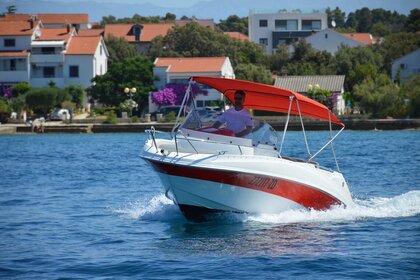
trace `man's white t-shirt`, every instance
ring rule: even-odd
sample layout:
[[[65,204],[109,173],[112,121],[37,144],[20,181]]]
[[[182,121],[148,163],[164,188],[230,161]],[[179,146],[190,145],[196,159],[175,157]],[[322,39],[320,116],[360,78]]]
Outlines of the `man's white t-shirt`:
[[[222,123],[227,123],[227,124],[226,128],[231,130],[236,134],[244,130],[248,126],[253,126],[253,123],[250,112],[246,109],[243,109],[239,111],[236,111],[235,108],[231,108],[227,110],[219,117],[219,122]]]

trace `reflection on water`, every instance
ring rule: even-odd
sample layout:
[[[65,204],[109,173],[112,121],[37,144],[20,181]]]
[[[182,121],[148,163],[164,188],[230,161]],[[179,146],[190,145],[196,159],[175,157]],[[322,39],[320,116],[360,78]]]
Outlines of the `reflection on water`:
[[[272,225],[260,224],[255,222],[237,223],[230,224],[213,222],[209,223],[191,223],[187,222],[183,224],[171,224],[166,231],[167,237],[157,244],[158,247],[193,255],[212,254],[215,256],[223,255],[242,256],[278,256],[292,254],[316,255],[334,251],[334,243],[338,238],[329,226],[324,227],[305,224]]]

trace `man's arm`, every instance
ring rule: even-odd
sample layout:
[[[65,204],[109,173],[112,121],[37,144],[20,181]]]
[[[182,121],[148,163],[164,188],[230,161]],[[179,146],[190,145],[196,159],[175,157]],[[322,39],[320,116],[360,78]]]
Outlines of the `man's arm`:
[[[221,122],[217,121],[213,124],[213,126],[212,127],[217,129],[223,124]]]

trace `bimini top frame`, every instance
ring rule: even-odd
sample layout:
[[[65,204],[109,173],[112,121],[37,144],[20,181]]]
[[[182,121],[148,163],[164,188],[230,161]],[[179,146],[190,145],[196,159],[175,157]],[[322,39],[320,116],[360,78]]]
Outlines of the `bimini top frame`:
[[[176,129],[180,126],[180,117],[188,101],[192,98],[191,89],[191,84],[195,81],[213,88],[224,94],[226,98],[233,102],[234,98],[234,94],[236,90],[243,90],[247,96],[244,103],[244,107],[248,109],[253,109],[267,111],[287,113],[287,118],[283,133],[282,139],[279,150],[280,157],[291,114],[298,115],[302,126],[306,148],[309,156],[308,161],[312,161],[315,157],[329,145],[331,146],[337,169],[339,172],[339,168],[334,149],[333,144],[334,139],[344,130],[344,124],[324,105],[301,94],[288,90],[268,85],[241,80],[212,77],[202,76],[195,76],[191,78],[181,105],[181,109],[178,113],[176,121],[171,133],[174,137]],[[330,130],[330,138],[328,142],[315,153],[312,155],[310,151],[303,122],[302,116],[328,121]],[[341,129],[333,136],[332,123],[342,126]]]

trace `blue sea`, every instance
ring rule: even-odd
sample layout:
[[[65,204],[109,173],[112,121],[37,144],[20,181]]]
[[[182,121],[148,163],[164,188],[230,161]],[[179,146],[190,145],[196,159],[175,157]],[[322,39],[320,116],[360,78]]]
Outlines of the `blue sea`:
[[[292,211],[270,215],[228,214],[210,222],[196,223],[185,220],[176,206],[164,196],[163,188],[155,172],[139,156],[147,134],[88,134],[0,135],[0,279],[420,279],[420,131],[345,131],[336,139],[335,148],[340,167],[350,186],[356,205],[348,208],[337,207],[327,211]],[[285,151],[296,156],[305,148],[301,133],[291,132],[286,137]],[[328,136],[327,132],[308,132],[311,149],[322,146],[321,138]],[[328,166],[334,167],[334,162],[329,160],[331,151],[327,150],[318,158]]]

